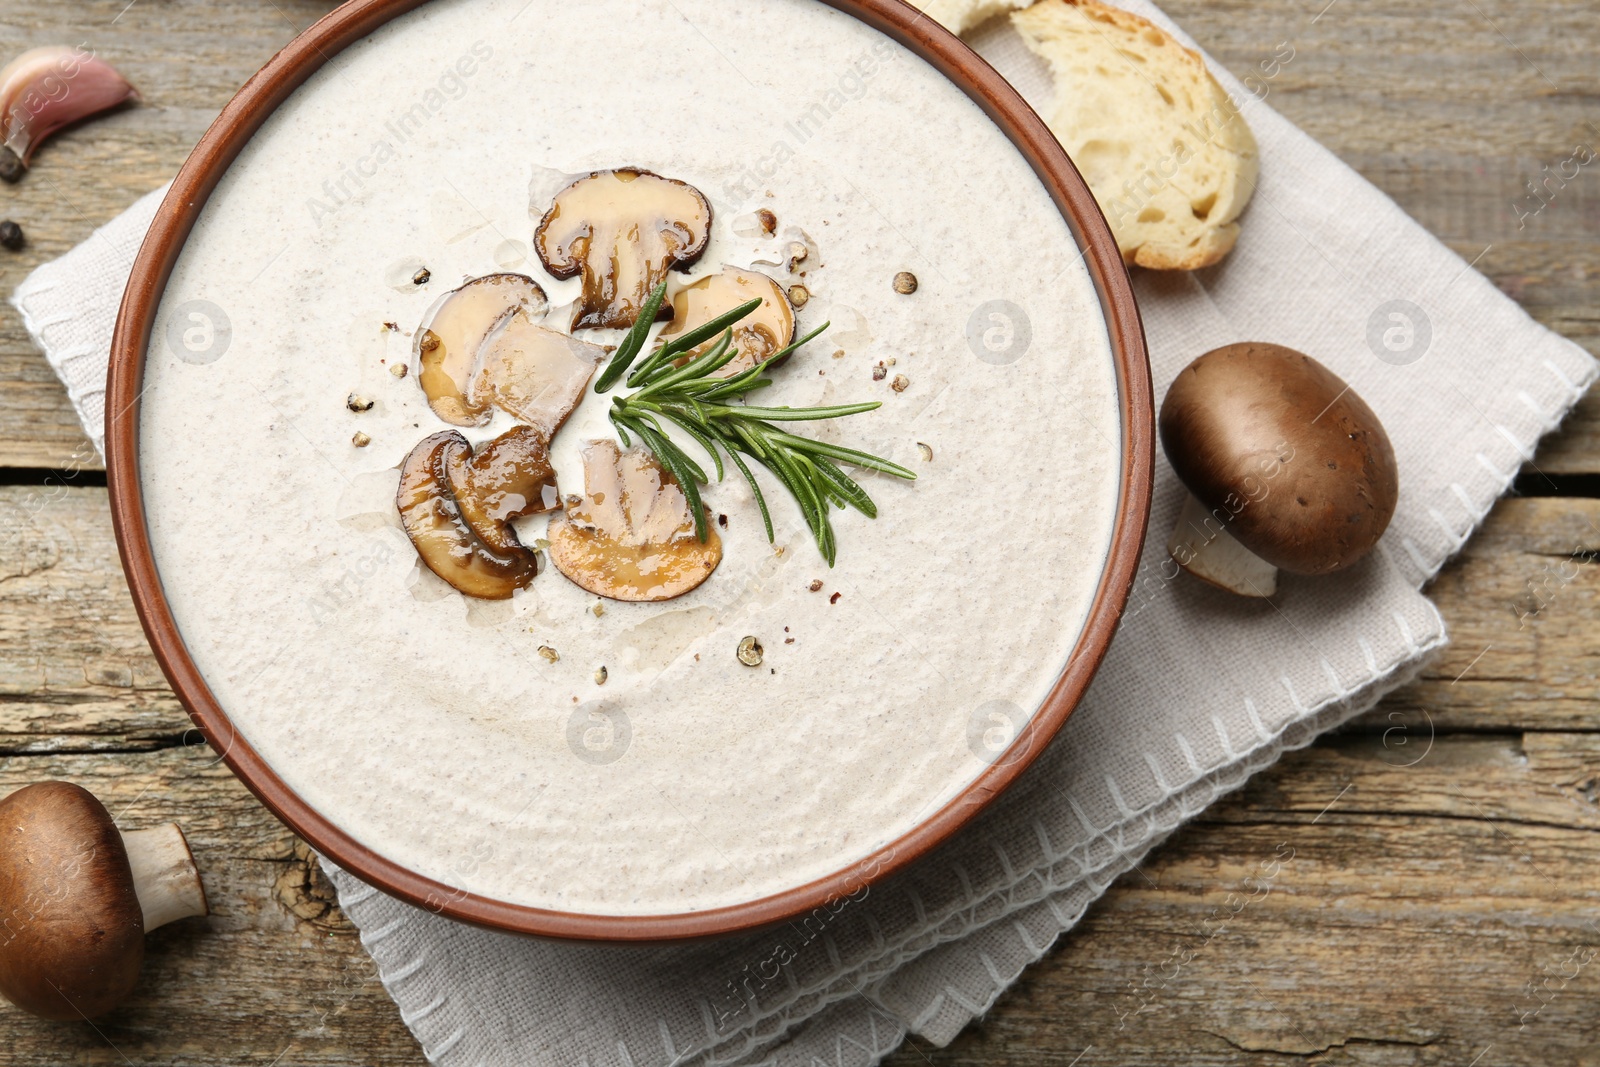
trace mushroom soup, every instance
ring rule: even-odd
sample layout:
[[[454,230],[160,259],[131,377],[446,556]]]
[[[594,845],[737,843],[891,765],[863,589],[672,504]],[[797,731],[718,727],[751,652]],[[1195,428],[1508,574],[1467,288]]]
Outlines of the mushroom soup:
[[[1090,276],[1063,216],[1016,148],[974,103],[930,66],[858,21],[818,2],[442,0],[400,17],[336,57],[275,112],[222,180],[177,262],[155,325],[140,413],[146,517],[165,592],[187,647],[232,723],[291,789],[369,849],[444,884],[512,903],[591,914],[672,914],[750,901],[838,872],[894,842],[959,794],[1027,722],[1071,656],[1099,584],[1116,511],[1123,440],[1110,342]],[[849,417],[781,426],[823,448],[877,456],[916,479],[849,467],[871,508],[824,506],[837,555],[831,568],[789,485],[749,458],[773,528],[730,455],[720,482],[701,444],[678,435],[708,484],[619,439],[615,402],[639,391],[623,380],[597,394],[630,322],[659,319],[630,376],[668,342],[744,301],[754,306],[724,347],[726,381],[830,324],[779,366],[751,405],[850,409]],[[643,182],[660,203],[621,219],[617,186]],[[630,71],[571,98],[572,70]],[[654,371],[667,376],[720,343],[706,337]],[[668,292],[654,316],[638,298],[665,279]]]

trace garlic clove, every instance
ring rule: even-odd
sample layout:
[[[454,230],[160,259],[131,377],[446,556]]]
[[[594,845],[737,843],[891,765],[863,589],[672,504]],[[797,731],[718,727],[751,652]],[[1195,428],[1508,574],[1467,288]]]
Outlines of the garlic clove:
[[[78,47],[48,46],[25,51],[0,70],[0,180],[18,182],[39,145],[55,131],[126,102],[139,100],[139,93],[114,67]]]

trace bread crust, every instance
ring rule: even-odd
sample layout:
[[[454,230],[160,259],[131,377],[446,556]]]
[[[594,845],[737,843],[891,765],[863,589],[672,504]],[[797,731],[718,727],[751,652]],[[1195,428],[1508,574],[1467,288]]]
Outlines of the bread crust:
[[[1127,263],[1160,270],[1192,270],[1216,264],[1234,247],[1239,233],[1238,219],[1253,191],[1258,173],[1257,144],[1238,108],[1207,69],[1202,57],[1144,18],[1093,0],[1041,0],[1010,17],[1029,47],[1051,66],[1058,98],[1046,120],[1093,190]]]

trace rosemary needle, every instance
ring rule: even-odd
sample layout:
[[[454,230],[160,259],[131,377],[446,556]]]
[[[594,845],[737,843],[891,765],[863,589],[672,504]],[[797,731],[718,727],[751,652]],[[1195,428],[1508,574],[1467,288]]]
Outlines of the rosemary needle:
[[[706,471],[666,434],[662,421],[675,425],[707,453],[718,481],[724,476],[724,453],[751,486],[770,543],[775,536],[767,502],[745,458],[752,459],[773,474],[793,496],[830,568],[836,560],[837,546],[828,511],[850,506],[872,518],[877,508],[864,489],[840,467],[841,463],[914,481],[915,473],[897,464],[862,451],[808,438],[781,428],[779,424],[840,418],[877,409],[879,401],[806,408],[752,406],[742,403],[747,394],[773,384],[767,373],[825,330],[827,323],[751,367],[725,378],[713,375],[740,355],[733,341],[733,326],[761,305],[756,298],[664,343],[636,365],[667,288],[664,281],[650,294],[636,321],[595,384],[596,393],[607,393],[622,377],[635,392],[614,398],[610,417],[626,447],[636,437],[680,483],[689,502],[699,540],[709,536],[698,486],[709,481]],[[679,367],[675,361],[714,337],[717,342]]]

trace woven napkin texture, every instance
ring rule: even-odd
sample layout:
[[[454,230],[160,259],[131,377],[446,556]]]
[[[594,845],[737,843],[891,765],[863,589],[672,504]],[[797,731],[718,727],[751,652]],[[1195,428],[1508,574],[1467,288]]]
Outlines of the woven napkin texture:
[[[1151,531],[1132,602],[1095,684],[1054,744],[977,822],[901,876],[779,929],[692,946],[620,949],[540,942],[466,927],[390,899],[330,865],[330,872],[386,987],[431,1061],[448,1065],[544,1064],[639,1067],[686,1063],[872,1065],[911,1033],[941,1045],[990,1005],[1116,879],[1177,827],[1281,755],[1370,707],[1445,643],[1444,625],[1419,588],[1454,553],[1597,372],[1584,350],[1541,327],[1376,189],[1213,64],[1261,143],[1261,177],[1236,249],[1221,266],[1193,274],[1136,277],[1158,395],[1187,361],[1215,345],[1247,339],[1280,342],[1312,354],[1350,382],[1384,420],[1401,468],[1401,504],[1378,552],[1339,581],[1285,579],[1271,604],[1228,597],[1172,572],[1162,547],[1184,494],[1163,461],[1158,463]],[[130,260],[159,202],[159,189],[21,285],[13,300],[68,391],[96,445],[102,444],[106,351]],[[1052,91],[1043,68],[1002,21],[979,29],[971,41],[1044,114]],[[1153,5],[1132,0],[1125,6],[1177,32]]]

